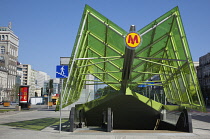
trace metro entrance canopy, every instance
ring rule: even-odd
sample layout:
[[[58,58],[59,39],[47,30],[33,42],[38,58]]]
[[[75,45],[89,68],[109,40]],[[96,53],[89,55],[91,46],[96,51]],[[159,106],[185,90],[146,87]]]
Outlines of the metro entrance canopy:
[[[159,80],[153,81],[155,86],[162,86],[168,102],[201,111],[205,111],[205,107],[202,95],[197,78],[194,66],[188,44],[181,19],[178,7],[174,8],[165,14],[155,20],[137,32],[141,36],[142,40],[141,46],[135,49],[133,57],[129,58],[125,54],[126,47],[125,38],[128,33],[108,19],[87,5],[86,4],[84,11],[70,60],[69,67],[69,76],[64,82],[64,86],[62,96],[63,107],[70,105],[79,99],[83,87],[86,83],[86,75],[91,74],[100,80],[94,80],[94,82],[102,82],[107,85],[120,92],[124,86],[124,93],[133,86],[144,85],[150,85],[150,81],[148,80],[155,76],[159,76]],[[125,84],[123,77],[125,70],[124,66],[126,57],[132,60],[130,67],[130,74]]]

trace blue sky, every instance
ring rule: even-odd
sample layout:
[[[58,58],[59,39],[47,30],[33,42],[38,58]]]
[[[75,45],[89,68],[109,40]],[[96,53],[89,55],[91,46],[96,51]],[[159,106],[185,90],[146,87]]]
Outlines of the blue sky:
[[[1,0],[0,21],[0,26],[8,26],[8,22],[12,22],[12,29],[19,38],[20,43],[19,48],[19,56],[18,60],[23,64],[31,64],[33,69],[45,72],[49,74],[51,78],[55,78],[56,65],[60,65],[60,57],[68,57],[71,55],[71,51],[73,47],[76,36],[85,4],[87,4],[111,20],[125,30],[129,30],[129,26],[133,24],[136,25],[137,31],[176,6],[178,6],[180,11],[192,56],[194,61],[198,61],[200,56],[207,54],[210,50],[209,39],[210,41],[210,0]]]

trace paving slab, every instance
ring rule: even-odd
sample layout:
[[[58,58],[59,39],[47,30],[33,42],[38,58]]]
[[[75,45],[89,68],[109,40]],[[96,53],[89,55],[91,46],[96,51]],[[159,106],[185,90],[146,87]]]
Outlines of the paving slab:
[[[54,127],[50,126],[40,131],[31,130],[2,125],[0,125],[0,139],[29,139],[27,138],[34,139],[41,138],[50,139],[87,139],[143,139],[147,138],[152,139],[210,139],[210,111],[207,112],[209,113],[193,112],[192,113],[193,133],[174,132],[170,131],[166,131],[162,132],[157,130],[155,131],[123,130],[114,130],[110,133],[102,131],[90,130],[90,128],[78,129],[73,133],[65,131],[61,131],[61,133],[56,129]],[[0,114],[0,124],[15,122],[29,120],[45,118],[60,118],[60,113],[54,111],[54,107],[48,109],[47,106],[34,106],[34,110],[24,111],[16,111]],[[68,118],[69,114],[69,111],[62,111],[62,118]]]

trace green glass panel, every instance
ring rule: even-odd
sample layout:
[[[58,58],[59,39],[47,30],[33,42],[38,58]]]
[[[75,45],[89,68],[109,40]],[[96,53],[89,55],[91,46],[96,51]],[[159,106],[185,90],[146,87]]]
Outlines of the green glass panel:
[[[175,7],[146,26],[137,32],[142,36],[142,42],[141,46],[135,49],[133,62],[131,66],[131,74],[127,86],[129,87],[138,86],[138,84],[146,81],[155,76],[160,77],[161,84],[163,87],[164,92],[169,102],[203,111],[205,107],[202,95],[194,68],[192,59],[181,19],[178,7]],[[121,88],[123,66],[124,64],[124,56],[126,48],[124,38],[127,32],[122,29],[111,21],[87,5],[84,10],[84,11],[76,38],[69,65],[69,69],[70,73],[68,78],[64,82],[63,96],[62,98],[64,102],[63,107],[64,107],[74,102],[79,98],[86,79],[86,74],[91,74],[104,83],[110,86],[116,90],[120,90]]]

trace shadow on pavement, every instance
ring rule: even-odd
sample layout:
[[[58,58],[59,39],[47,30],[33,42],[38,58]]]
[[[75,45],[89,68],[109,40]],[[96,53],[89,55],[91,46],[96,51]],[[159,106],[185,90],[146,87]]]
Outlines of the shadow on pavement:
[[[210,123],[210,115],[197,115],[193,116],[192,114],[192,119],[198,120],[201,121]]]
[[[68,118],[64,118],[63,120],[62,118],[61,127],[62,127],[61,131],[69,132],[70,128],[70,124],[68,120]],[[59,126],[60,122],[56,122],[56,123],[50,126],[52,129],[53,127],[53,129],[58,131],[59,130]]]
[[[205,130],[210,131],[210,129],[198,128],[193,128],[196,129]]]

